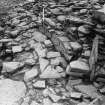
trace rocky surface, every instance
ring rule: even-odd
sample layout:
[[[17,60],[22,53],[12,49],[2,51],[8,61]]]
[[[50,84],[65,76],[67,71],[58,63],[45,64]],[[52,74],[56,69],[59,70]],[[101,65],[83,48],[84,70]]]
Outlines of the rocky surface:
[[[104,60],[105,54],[105,35],[105,4],[104,0],[49,0],[16,0],[0,0],[0,5],[2,5],[0,8],[0,105],[104,105],[105,103],[104,98],[105,100],[105,63],[104,65],[105,59]]]

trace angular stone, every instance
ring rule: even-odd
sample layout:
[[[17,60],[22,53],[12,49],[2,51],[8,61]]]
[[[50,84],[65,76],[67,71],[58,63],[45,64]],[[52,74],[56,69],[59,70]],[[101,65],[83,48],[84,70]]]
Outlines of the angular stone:
[[[41,105],[35,101],[32,101],[30,105]]]
[[[42,46],[44,45],[40,43],[36,43],[34,46],[35,50],[37,53],[39,57],[46,57],[47,51],[47,49]]]
[[[34,39],[39,42],[43,42],[48,38],[40,32],[34,31],[36,32],[32,33]]]
[[[45,88],[46,87],[45,80],[39,80],[37,81],[32,85],[36,88]]]
[[[20,68],[24,66],[24,63],[20,62],[3,62],[3,67],[2,72],[11,72],[15,71]]]
[[[56,70],[60,73],[64,71],[64,69],[62,67],[58,66],[56,66]]]
[[[51,41],[49,40],[45,40],[44,43],[46,47],[51,47],[53,45]]]
[[[102,105],[103,104],[103,100],[101,96],[98,97],[93,100],[93,101],[88,104],[89,105]],[[104,104],[105,104],[105,103],[104,102]]]
[[[61,103],[54,103],[51,105],[64,105]]]
[[[100,89],[99,88],[100,93],[105,94],[105,87],[104,87]]]
[[[43,105],[52,105],[52,101],[48,98],[44,98],[43,101]]]
[[[89,105],[87,103],[83,102],[80,103],[76,105]]]
[[[60,78],[65,76],[65,73],[63,72],[59,73],[57,70],[50,66],[49,66],[40,74],[40,78]]]
[[[69,37],[62,36],[61,37],[57,37],[62,41],[64,42],[68,42],[71,41],[67,38]]]
[[[71,51],[72,49],[70,42],[63,42],[64,46],[66,49]]]
[[[12,39],[8,39],[4,38],[6,39],[2,39],[1,38],[0,43],[5,43],[13,41]]]
[[[46,97],[49,95],[49,89],[47,87],[43,92],[43,96]]]
[[[51,58],[60,57],[62,55],[58,52],[51,51],[47,53],[47,58]]]
[[[60,9],[56,8],[52,9],[49,10],[54,14],[60,14]]]
[[[23,82],[15,81],[8,79],[2,79],[4,80],[0,80],[0,105],[16,105],[17,100],[18,101],[25,96],[26,90],[25,84]]]
[[[81,99],[82,97],[82,93],[76,92],[71,92],[70,94],[71,98],[77,99]]]
[[[90,50],[86,50],[85,52],[84,50],[84,53],[81,54],[86,57],[90,57],[91,51]]]
[[[55,94],[49,94],[49,97],[55,102],[57,102],[61,99],[63,98]]]
[[[39,58],[40,69],[42,73],[43,72],[47,66],[48,66],[50,62],[46,59],[42,58]]]
[[[12,49],[13,53],[17,53],[22,51],[23,50],[22,46],[12,46]]]
[[[27,81],[28,81],[32,79],[38,75],[39,73],[37,68],[35,67],[32,68],[32,69],[26,72],[25,71],[24,80]]]
[[[82,27],[81,25],[78,29],[78,31],[84,34],[89,34],[90,32],[88,28],[88,26],[84,25]]]
[[[56,26],[56,23],[52,20],[49,18],[45,18],[45,22],[46,21],[52,26]]]
[[[31,97],[27,96],[24,98],[24,102],[20,105],[30,105],[28,103],[30,102],[30,98]]]
[[[68,66],[67,65],[67,63],[63,57],[55,57],[57,58],[52,58],[50,62],[51,65],[59,65],[60,64],[64,67]]]
[[[81,9],[80,12],[80,14],[85,14],[87,11],[87,9]]]
[[[76,61],[69,62],[71,63],[67,66],[66,71],[68,74],[71,72],[84,73],[90,72],[89,71],[89,65],[87,63],[80,60],[76,60]]]
[[[10,33],[11,33],[13,37],[17,37],[18,34],[20,30],[16,29],[18,30],[11,31]]]
[[[77,42],[70,42],[70,44],[73,49],[74,50],[78,50],[82,49],[82,46]]]
[[[47,88],[49,89],[45,89],[43,93],[45,97],[49,96],[54,102],[58,102],[62,97],[56,94],[56,92],[52,89],[54,88]]]
[[[78,85],[74,87],[76,88],[74,89],[76,89],[82,93],[84,93],[88,95],[89,97],[94,98],[99,97],[99,93],[98,95],[97,90],[94,86],[90,85]]]
[[[61,21],[65,21],[66,17],[65,15],[59,15],[58,17],[57,15],[57,20],[63,22]]]

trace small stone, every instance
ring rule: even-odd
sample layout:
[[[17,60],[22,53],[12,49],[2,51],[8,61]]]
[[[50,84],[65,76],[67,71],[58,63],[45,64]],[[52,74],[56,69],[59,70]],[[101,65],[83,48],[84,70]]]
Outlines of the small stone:
[[[24,21],[20,23],[19,22],[18,27],[24,28],[23,27],[27,25],[28,24]],[[23,14],[26,15],[26,14],[27,13]]]
[[[32,85],[36,88],[45,88],[46,87],[45,80],[39,80],[37,81]]]
[[[75,92],[71,92],[70,94],[71,98],[77,99],[81,99],[82,97],[82,93]]]
[[[12,24],[15,25],[19,24],[20,22],[20,20],[16,18],[13,18],[12,20]]]
[[[46,97],[49,95],[49,89],[47,87],[43,92],[43,96]]]
[[[24,102],[20,105],[29,105],[30,99],[30,97],[28,96],[24,98]]]
[[[37,44],[34,44],[35,51],[36,51],[39,57],[46,57],[47,51],[47,49],[43,47],[43,44],[39,43],[35,43]]]
[[[89,105],[87,103],[83,102],[80,103],[76,105]]]
[[[18,101],[25,96],[26,92],[26,87],[24,83],[19,81],[14,81],[10,79],[2,79],[4,80],[0,80],[0,104],[3,105],[16,105],[17,100]]]
[[[55,57],[57,58],[52,58],[50,62],[51,65],[60,65],[60,63],[63,67],[67,67],[67,63],[63,57]]]
[[[58,103],[54,103],[51,105],[62,105],[64,104]]]
[[[44,43],[46,47],[51,47],[53,45],[51,41],[49,40],[45,40]]]
[[[40,74],[40,78],[45,78],[43,79],[48,78],[60,78],[65,76],[65,72],[63,72],[59,73],[57,70],[50,66],[49,66]]]
[[[50,62],[46,59],[42,58],[39,58],[40,69],[42,73],[43,72],[47,66],[48,66]]]
[[[6,39],[2,39],[1,38],[0,43],[5,43],[13,41],[12,39],[8,39],[4,38]]]
[[[28,81],[32,79],[38,75],[39,73],[37,68],[35,67],[32,68],[32,69],[26,72],[25,71],[24,80],[27,81]]]
[[[18,30],[11,31],[10,33],[12,36],[13,37],[17,37],[18,34],[20,30],[16,29]]]
[[[58,66],[56,66],[56,70],[60,73],[64,71],[64,69],[62,67]]]
[[[73,79],[69,80],[70,84],[70,86],[73,86],[78,85],[82,83],[82,79],[74,79],[72,80]]]
[[[12,49],[13,53],[17,53],[22,51],[23,50],[22,46],[12,46]]]
[[[52,101],[48,98],[44,98],[43,101],[43,105],[52,105]]]
[[[43,42],[48,38],[40,32],[35,31],[33,34],[32,32],[33,38],[34,39],[39,42]]]
[[[64,44],[64,46],[67,50],[71,51],[72,50],[71,45],[69,42],[63,42]]]
[[[89,72],[90,68],[89,70],[89,65],[87,63],[80,60],[76,60],[76,61],[69,62],[71,63],[67,66],[66,71],[68,73],[72,72],[85,73]]]
[[[30,105],[41,105],[35,101],[32,101]]]
[[[36,59],[32,58],[29,58],[24,61],[25,63],[25,64],[33,66],[36,62]]]
[[[56,26],[56,23],[52,20],[49,18],[45,18],[45,22],[46,21],[50,24],[48,25],[55,26]]]
[[[63,22],[61,21],[65,21],[66,17],[67,16],[62,15],[58,15],[60,16],[57,16],[57,20]]]
[[[49,10],[54,14],[60,14],[60,9],[56,8],[52,9]]]
[[[104,87],[100,89],[99,88],[100,93],[105,94],[105,87]]]
[[[5,72],[11,72],[15,71],[20,68],[24,66],[24,63],[20,62],[3,62],[3,68],[2,72],[4,73]]]
[[[81,9],[80,12],[80,14],[85,14],[87,11],[87,9]]]
[[[71,41],[67,38],[69,37],[62,36],[61,37],[57,37],[63,42],[68,42]]]
[[[47,53],[47,58],[49,58],[60,57],[62,55],[58,52],[55,52],[51,51]]]
[[[70,44],[73,49],[74,50],[78,50],[82,49],[82,46],[77,42],[70,42]]]
[[[53,89],[51,88],[49,91],[48,97],[49,96],[53,101],[54,102],[58,102],[61,98],[62,100],[62,97],[57,95]]]
[[[3,29],[0,25],[0,31],[3,31],[4,29],[4,27]]]
[[[85,52],[84,50],[84,53],[81,54],[86,57],[90,57],[91,51],[90,50],[86,50]]]
[[[94,86],[90,85],[78,85],[74,87],[74,88],[82,93],[84,93],[88,95],[89,97],[94,98],[99,97],[99,93],[98,95],[97,90]]]
[[[36,0],[26,0],[29,2],[34,2]],[[35,105],[36,105],[36,104],[35,103]]]
[[[49,97],[54,101],[52,102],[57,102],[61,99],[63,98],[55,94],[49,94]]]
[[[78,32],[80,32],[84,34],[89,34],[90,32],[88,28],[84,25],[85,26],[81,26],[78,28]]]

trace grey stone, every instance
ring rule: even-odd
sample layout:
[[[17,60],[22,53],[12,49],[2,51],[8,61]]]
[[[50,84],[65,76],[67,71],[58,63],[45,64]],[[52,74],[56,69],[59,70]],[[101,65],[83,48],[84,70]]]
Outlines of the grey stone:
[[[76,88],[74,89],[76,89],[81,92],[87,94],[89,97],[94,98],[101,96],[97,93],[97,89],[92,85],[78,85],[74,87]]]
[[[24,63],[20,62],[3,62],[3,68],[2,72],[11,72],[15,71],[20,68],[24,66]]]
[[[62,21],[60,22],[65,21],[66,17],[65,15],[59,15],[58,17],[57,15],[57,20]]]
[[[72,72],[85,73],[89,72],[89,65],[85,62],[80,60],[76,60],[76,61],[69,62],[71,63],[67,66],[66,71],[68,73]]]
[[[22,51],[23,50],[22,46],[12,46],[12,49],[13,53],[17,53]]]
[[[47,53],[47,58],[51,58],[60,57],[62,55],[58,52],[51,51]]]
[[[62,72],[60,73],[55,69],[49,65],[39,76],[41,77],[39,78],[58,78],[65,77],[65,72]]]
[[[34,39],[39,42],[43,42],[48,38],[40,32],[39,32],[36,31],[32,34]]]
[[[82,46],[77,42],[70,42],[70,44],[73,49],[74,50],[78,50],[82,48]]]
[[[63,57],[55,57],[57,58],[52,58],[50,62],[51,65],[57,65],[61,64],[63,67],[67,67],[67,63]]]
[[[45,88],[46,87],[45,80],[39,80],[34,83],[33,84],[34,87],[37,88]]]
[[[39,73],[37,67],[33,67],[32,69],[26,72],[25,71],[24,80],[27,81],[28,81],[32,79],[38,75]]]
[[[44,98],[43,101],[43,105],[52,105],[52,101],[48,98]]]
[[[47,51],[47,50],[44,46],[44,45],[40,43],[36,43],[34,46],[35,50],[37,53],[39,57],[46,57]]]
[[[81,99],[82,97],[82,93],[76,92],[71,92],[70,94],[71,98],[77,99]]]
[[[47,59],[43,58],[39,58],[40,69],[42,73],[49,64],[50,63]]]
[[[25,96],[26,90],[25,84],[23,82],[15,81],[8,79],[2,79],[4,80],[0,80],[0,105],[15,105],[17,102],[18,101]]]

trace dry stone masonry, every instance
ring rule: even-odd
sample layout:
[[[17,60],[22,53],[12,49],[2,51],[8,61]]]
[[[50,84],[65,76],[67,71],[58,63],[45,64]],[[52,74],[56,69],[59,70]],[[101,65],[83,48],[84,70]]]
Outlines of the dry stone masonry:
[[[0,0],[0,105],[105,105],[105,35],[105,0]]]

